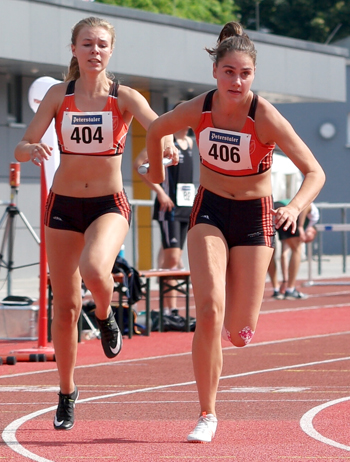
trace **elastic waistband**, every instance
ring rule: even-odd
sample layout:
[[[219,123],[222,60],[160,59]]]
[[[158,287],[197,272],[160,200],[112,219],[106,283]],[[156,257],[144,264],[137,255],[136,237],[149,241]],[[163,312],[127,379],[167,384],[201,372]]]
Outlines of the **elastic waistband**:
[[[207,195],[213,195],[211,196],[217,197],[224,201],[233,202],[241,204],[255,204],[253,203],[260,204],[262,201],[271,200],[273,205],[273,200],[272,195],[270,196],[265,196],[260,198],[243,200],[241,199],[229,198],[222,196],[207,189],[200,185],[198,189],[198,193],[204,194]]]
[[[96,203],[96,202],[108,200],[117,197],[123,196],[127,196],[125,190],[125,189],[116,193],[102,196],[84,197],[82,197],[68,196],[55,193],[50,189],[49,194],[51,196],[58,200],[70,200],[74,201],[74,200],[87,203],[90,202]]]

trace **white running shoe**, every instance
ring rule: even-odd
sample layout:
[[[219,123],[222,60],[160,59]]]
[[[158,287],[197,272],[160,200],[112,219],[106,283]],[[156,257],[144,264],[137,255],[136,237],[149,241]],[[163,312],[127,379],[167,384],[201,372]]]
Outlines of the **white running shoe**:
[[[203,412],[199,419],[195,428],[187,437],[187,441],[195,443],[204,443],[211,442],[215,435],[216,430],[217,426],[217,419],[214,415],[210,414],[206,414],[206,412]]]

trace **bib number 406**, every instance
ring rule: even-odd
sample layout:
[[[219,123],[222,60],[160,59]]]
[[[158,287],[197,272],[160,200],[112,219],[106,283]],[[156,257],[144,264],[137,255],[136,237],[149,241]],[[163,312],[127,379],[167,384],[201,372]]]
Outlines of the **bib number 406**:
[[[208,154],[213,157],[216,161],[219,157],[219,159],[224,162],[228,162],[230,161],[234,163],[239,163],[240,159],[239,148],[233,146],[229,148],[227,145],[222,144],[218,145],[215,142],[211,147]]]
[[[103,139],[102,134],[102,127],[96,127],[96,129],[93,134],[91,127],[87,126],[83,126],[85,127],[75,127],[71,135],[70,139],[74,141],[78,144],[82,141],[85,144],[89,144],[93,141],[97,141],[98,143],[102,143]]]

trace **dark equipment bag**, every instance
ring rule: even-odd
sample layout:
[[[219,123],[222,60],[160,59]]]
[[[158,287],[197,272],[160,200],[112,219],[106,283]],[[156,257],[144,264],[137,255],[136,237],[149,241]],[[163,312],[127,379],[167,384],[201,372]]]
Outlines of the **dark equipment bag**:
[[[174,313],[167,315],[163,315],[163,332],[173,331],[177,331],[186,332],[186,318]],[[159,331],[160,316],[158,311],[153,311],[152,309],[151,314],[151,318],[152,324],[151,331]],[[190,316],[190,331],[193,332],[196,326],[196,319]]]
[[[140,276],[138,271],[134,268],[122,257],[118,256],[115,261],[113,266],[112,273],[122,273],[124,281],[123,283],[126,289],[126,293],[125,294],[128,299],[129,306],[138,302],[142,297],[142,286]]]

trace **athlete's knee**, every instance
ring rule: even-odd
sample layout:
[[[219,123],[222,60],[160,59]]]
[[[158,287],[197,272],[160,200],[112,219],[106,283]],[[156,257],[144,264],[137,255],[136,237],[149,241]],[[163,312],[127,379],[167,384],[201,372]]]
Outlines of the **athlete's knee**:
[[[208,334],[214,333],[220,330],[222,324],[223,312],[223,305],[218,304],[212,301],[213,300],[208,300],[207,303],[202,303],[200,307],[197,306],[197,310],[196,331],[198,327],[201,331],[205,331]]]
[[[243,347],[249,344],[251,341],[255,333],[250,326],[247,326],[242,329],[236,333],[230,332],[224,325],[223,327],[222,336],[224,340],[226,340],[233,344],[234,346],[239,347]]]
[[[104,268],[91,265],[87,265],[87,266],[80,269],[81,275],[83,280],[85,284],[89,290],[95,290],[100,288],[107,284],[111,284],[113,278],[111,273]]]
[[[181,261],[181,256],[180,249],[178,248],[169,248],[164,250],[164,254],[163,267],[169,269],[178,269],[180,261]]]
[[[54,321],[56,326],[67,329],[71,326],[76,326],[79,318],[82,303],[80,298],[79,303],[78,301],[74,302],[74,300],[65,300],[65,303],[63,304],[56,301],[54,305]]]

